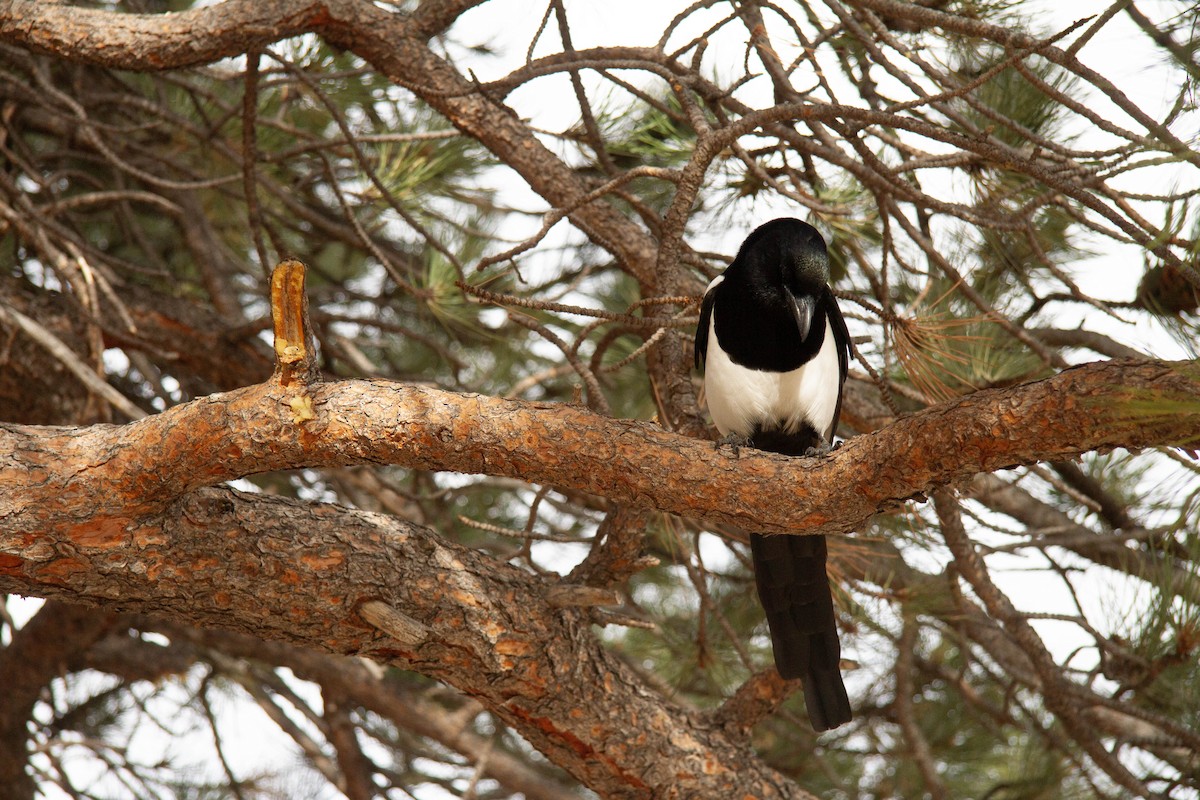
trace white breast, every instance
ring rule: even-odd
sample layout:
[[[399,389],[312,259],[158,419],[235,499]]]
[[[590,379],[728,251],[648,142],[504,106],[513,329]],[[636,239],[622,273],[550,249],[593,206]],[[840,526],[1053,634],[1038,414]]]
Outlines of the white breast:
[[[815,358],[794,370],[784,373],[753,370],[733,363],[718,343],[714,315],[710,322],[704,381],[708,406],[715,425],[721,433],[748,436],[758,427],[795,432],[805,420],[829,442],[840,388],[840,370],[834,333],[827,319],[823,345]]]

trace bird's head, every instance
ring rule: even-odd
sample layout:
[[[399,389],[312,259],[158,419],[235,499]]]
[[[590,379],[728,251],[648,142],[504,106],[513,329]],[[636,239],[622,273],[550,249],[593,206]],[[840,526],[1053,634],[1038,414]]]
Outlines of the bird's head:
[[[783,302],[794,317],[802,339],[807,337],[817,300],[829,279],[829,266],[826,245],[820,234],[813,226],[794,218],[781,218],[766,223],[754,230],[743,243],[734,262],[744,271],[744,278],[762,302],[773,304]]]

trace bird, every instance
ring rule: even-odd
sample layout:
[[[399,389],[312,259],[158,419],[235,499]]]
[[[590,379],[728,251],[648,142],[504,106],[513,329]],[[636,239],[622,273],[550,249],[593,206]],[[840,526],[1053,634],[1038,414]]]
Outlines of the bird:
[[[781,218],[764,223],[749,234],[728,267],[708,284],[701,306],[695,340],[695,367],[704,369],[704,385],[709,411],[722,438],[718,445],[746,446],[791,456],[819,456],[830,451],[837,426],[850,353],[850,336],[829,282],[829,262],[825,241],[814,227],[796,218]],[[749,533],[756,587],[767,618],[776,668],[782,678],[801,678],[809,717],[815,731],[830,730],[851,720],[851,708],[840,670],[840,645],[826,570],[827,544],[823,535],[772,535]]]

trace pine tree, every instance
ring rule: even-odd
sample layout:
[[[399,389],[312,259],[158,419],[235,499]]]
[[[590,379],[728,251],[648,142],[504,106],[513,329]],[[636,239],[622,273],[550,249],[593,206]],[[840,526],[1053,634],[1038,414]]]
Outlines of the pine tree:
[[[219,5],[133,0],[118,3],[0,3],[0,591],[0,783],[13,798],[517,797],[1187,798],[1200,789],[1200,684],[1198,268],[1197,29],[1191,3],[1101,5],[1065,22],[1028,3],[878,0],[643,4],[634,19],[599,30],[594,6],[551,0],[543,14],[499,0],[388,3],[231,0]],[[715,448],[690,350],[699,297],[751,228],[777,215],[808,219],[829,241],[836,290],[856,343],[837,450],[818,461]],[[827,535],[854,721],[818,738],[807,724],[799,685],[777,677],[748,559],[747,530]]]

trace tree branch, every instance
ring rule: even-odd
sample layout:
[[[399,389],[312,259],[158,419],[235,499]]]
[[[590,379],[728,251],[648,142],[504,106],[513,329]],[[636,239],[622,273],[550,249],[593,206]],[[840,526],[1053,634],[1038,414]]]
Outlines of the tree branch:
[[[362,655],[441,680],[474,697],[583,783],[605,796],[666,795],[672,787],[685,796],[810,797],[749,755],[749,743],[735,742],[659,696],[594,637],[586,613],[555,608],[548,595],[557,583],[440,538],[428,529],[376,514],[214,488],[200,490],[139,519],[95,518],[34,533],[4,532],[0,588],[151,614],[179,622],[232,630],[330,652]],[[381,633],[361,617],[360,608],[373,601],[400,609],[430,632],[418,643],[402,642]]]
[[[708,442],[672,434],[644,421],[610,419],[573,406],[468,395],[384,381],[346,381],[282,387],[271,382],[194,401],[127,425],[61,429],[0,424],[0,451],[11,454],[0,465],[0,533],[50,529],[79,520],[110,516],[130,519],[157,511],[197,488],[265,471],[369,463],[503,476],[579,490],[642,507],[652,507],[715,524],[730,524],[774,532],[831,533],[853,530],[873,515],[944,484],[1003,468],[1119,447],[1194,446],[1200,423],[1200,370],[1196,363],[1125,360],[1080,365],[1041,381],[981,392],[916,413],[873,433],[853,438],[826,459],[795,459],[744,449],[737,456]],[[1150,401],[1172,404],[1165,414],[1138,410]]]

